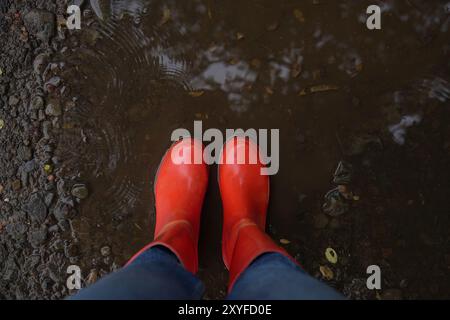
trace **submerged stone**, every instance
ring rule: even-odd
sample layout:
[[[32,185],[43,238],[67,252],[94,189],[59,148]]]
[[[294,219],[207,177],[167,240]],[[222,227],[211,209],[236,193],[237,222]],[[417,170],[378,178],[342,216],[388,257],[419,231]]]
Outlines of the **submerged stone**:
[[[89,194],[89,192],[86,186],[82,184],[78,184],[73,186],[71,193],[74,197],[78,199],[83,200],[87,198]]]
[[[324,213],[328,214],[329,216],[336,217],[341,215],[345,213],[349,210],[349,205],[341,194],[337,188],[336,188],[327,193],[325,197],[325,202],[322,208]]]

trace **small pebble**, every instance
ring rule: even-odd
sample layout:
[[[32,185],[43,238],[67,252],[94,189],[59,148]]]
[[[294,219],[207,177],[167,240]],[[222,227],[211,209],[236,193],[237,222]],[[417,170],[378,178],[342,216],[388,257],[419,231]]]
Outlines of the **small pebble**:
[[[83,200],[87,198],[89,194],[89,192],[86,186],[82,184],[76,184],[78,185],[74,185],[71,192],[72,196],[73,196],[78,199]]]
[[[57,117],[61,116],[62,112],[61,106],[59,101],[55,100],[51,100],[47,106],[45,110],[46,115],[50,116]]]
[[[9,105],[11,106],[15,106],[19,103],[19,99],[15,96],[10,96],[9,99]]]
[[[103,246],[105,247],[102,247],[100,251],[101,251],[101,255],[105,257],[108,257],[111,253],[111,248],[107,246]]]
[[[21,189],[21,181],[19,180],[14,180],[12,183],[12,187],[13,191],[17,191]]]

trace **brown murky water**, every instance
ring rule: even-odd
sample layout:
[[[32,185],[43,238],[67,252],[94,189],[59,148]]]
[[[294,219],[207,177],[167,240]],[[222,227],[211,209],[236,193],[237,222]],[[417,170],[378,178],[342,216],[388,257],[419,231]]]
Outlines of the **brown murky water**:
[[[194,120],[202,120],[204,128],[280,129],[280,171],[272,180],[272,196],[269,216],[270,230],[275,239],[286,239],[291,242],[286,247],[313,275],[320,276],[319,265],[327,265],[323,251],[332,246],[340,257],[339,264],[331,267],[335,275],[330,283],[353,298],[374,298],[375,294],[365,289],[365,269],[372,264],[380,265],[383,271],[383,288],[400,289],[405,298],[450,297],[450,249],[448,196],[450,192],[449,157],[449,14],[447,1],[383,1],[383,30],[370,32],[365,26],[367,6],[378,1],[220,1],[212,0],[178,1],[103,1],[84,17],[82,32],[71,40],[71,46],[63,58],[67,63],[65,78],[71,85],[71,100],[66,103],[63,144],[58,147],[68,173],[77,181],[88,182],[90,197],[82,203],[74,230],[82,243],[84,269],[101,268],[100,248],[106,244],[112,247],[116,264],[121,265],[136,251],[151,240],[155,215],[153,205],[153,179],[162,155],[169,146],[172,130],[179,128],[193,129]],[[227,274],[220,257],[221,205],[214,167],[205,206],[200,249],[200,275],[208,287],[207,298],[221,298],[225,293]],[[333,188],[333,174],[340,160],[350,162],[354,168],[351,189],[356,197],[344,203],[350,210],[336,218],[322,214],[324,195]]]

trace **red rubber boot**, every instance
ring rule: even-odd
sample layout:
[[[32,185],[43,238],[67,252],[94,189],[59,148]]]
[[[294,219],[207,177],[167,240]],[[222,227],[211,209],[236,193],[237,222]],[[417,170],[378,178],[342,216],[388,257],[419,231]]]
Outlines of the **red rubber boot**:
[[[230,273],[229,286],[229,292],[238,278],[253,261],[264,253],[276,252],[286,256],[293,260],[285,250],[276,245],[273,241],[265,232],[266,218],[269,199],[269,177],[261,175],[261,169],[265,167],[260,160],[260,152],[257,145],[248,138],[236,137],[227,142],[223,150],[219,167],[219,184],[223,204],[224,218],[222,242],[222,252],[224,262]],[[238,155],[246,155],[245,163],[241,165],[243,157]],[[250,162],[253,154],[254,164]]]
[[[132,262],[143,252],[154,246],[164,246],[172,251],[187,270],[195,274],[198,270],[198,243],[201,212],[208,183],[208,167],[203,161],[203,144],[197,140],[186,138],[172,146],[164,157],[160,165],[155,182],[155,189],[156,223],[154,241],[133,257],[128,264]],[[200,164],[195,164],[194,159],[200,160]]]

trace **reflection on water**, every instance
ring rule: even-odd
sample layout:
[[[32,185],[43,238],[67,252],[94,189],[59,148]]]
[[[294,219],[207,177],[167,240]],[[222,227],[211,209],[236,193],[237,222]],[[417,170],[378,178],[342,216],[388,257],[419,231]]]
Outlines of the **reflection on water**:
[[[257,73],[251,70],[249,66],[246,62],[240,62],[231,65],[224,62],[212,62],[202,74],[192,80],[192,84],[194,88],[198,89],[213,90],[218,89],[227,93],[228,100],[231,108],[236,111],[246,111],[250,102],[252,101],[251,92],[245,93],[245,87],[253,85],[257,78]]]
[[[292,243],[288,249],[313,273],[318,269],[323,248],[332,245],[350,256],[333,284],[343,291],[359,273],[359,268],[380,258],[381,246],[402,251],[392,268],[405,276],[416,274],[422,269],[399,270],[402,259],[414,255],[418,258],[430,252],[411,247],[416,232],[427,233],[433,221],[441,219],[442,204],[439,200],[447,188],[430,195],[430,207],[403,207],[417,196],[417,190],[435,178],[434,172],[423,173],[411,183],[411,172],[421,172],[423,159],[438,158],[439,148],[448,144],[439,137],[448,129],[436,119],[449,119],[442,114],[449,101],[448,54],[448,3],[444,1],[375,1],[382,6],[384,30],[372,33],[365,28],[365,8],[374,1],[265,1],[261,0],[217,2],[213,0],[160,1],[90,0],[91,14],[85,14],[80,46],[70,48],[65,79],[72,85],[73,99],[66,104],[63,144],[58,148],[66,166],[78,180],[88,181],[93,193],[81,206],[81,216],[91,227],[91,233],[83,238],[86,256],[94,253],[106,237],[121,263],[150,238],[154,219],[152,192],[152,181],[161,157],[169,145],[171,131],[179,127],[190,128],[195,120],[203,120],[205,128],[281,128],[281,171],[273,180],[269,230],[277,237],[288,238]],[[330,188],[330,176],[342,158],[359,168],[360,192],[366,196],[353,210],[339,219],[325,220],[334,227],[317,228],[316,221],[321,215],[323,197]],[[212,183],[204,215],[205,225],[211,226],[201,235],[209,245],[201,245],[201,275],[211,286],[210,297],[221,297],[226,277],[220,259],[220,208],[216,185]],[[403,224],[405,217],[421,221],[422,231]],[[440,146],[432,150],[425,148],[430,134]],[[443,253],[441,248],[434,248],[436,256]],[[387,222],[380,228],[375,222],[379,220]],[[436,172],[444,163],[434,163]],[[402,161],[408,162],[400,168],[395,165]],[[403,242],[399,245],[397,233],[401,234]]]
[[[113,18],[116,19],[120,19],[127,14],[137,19],[139,19],[141,15],[147,12],[148,5],[150,1],[136,0],[96,0],[90,0],[90,4],[92,9],[98,17],[102,20]]]
[[[397,124],[393,125],[389,127],[389,131],[392,133],[394,141],[400,145],[404,145],[405,141],[406,130],[411,127],[415,125],[420,123],[422,119],[420,115],[407,115],[402,118],[402,120]]]

